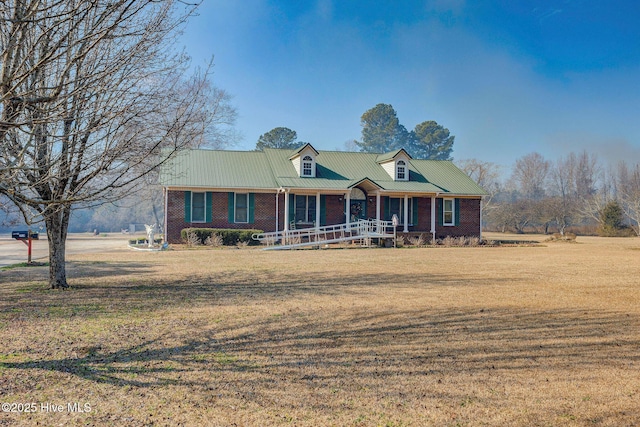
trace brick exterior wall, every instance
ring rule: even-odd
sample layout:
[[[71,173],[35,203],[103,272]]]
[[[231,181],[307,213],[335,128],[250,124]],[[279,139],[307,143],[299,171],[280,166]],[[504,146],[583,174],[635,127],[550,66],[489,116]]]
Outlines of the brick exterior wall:
[[[185,223],[184,206],[184,191],[171,191],[167,195],[167,242],[172,243],[181,243],[180,233],[182,229],[192,227],[213,228],[260,229],[268,232],[275,231],[276,209],[275,193],[255,193],[254,206],[254,222],[249,224],[243,223],[228,223],[228,192],[212,192],[212,222],[200,223]],[[436,238],[442,238],[448,235],[455,237],[462,236],[480,236],[480,199],[464,199],[459,200],[459,226],[441,226],[436,220]],[[430,235],[431,225],[431,197],[419,197],[416,204],[419,214],[418,223],[408,228],[410,233],[422,233]],[[325,195],[326,204],[325,211],[327,225],[337,224],[345,222],[344,209],[344,197],[337,195]],[[284,226],[284,211],[285,205],[284,194],[278,194],[278,230],[282,230]],[[371,202],[367,199],[367,218],[376,218],[376,197],[373,195]],[[381,198],[380,218],[384,220],[384,198]],[[436,199],[437,204],[442,203],[442,199]],[[440,212],[436,208],[436,216]]]
[[[166,233],[165,240],[170,243],[180,243],[181,238],[180,233],[183,228],[190,226],[185,224],[184,219],[184,191],[167,191],[165,211],[166,219]]]
[[[254,223],[228,223],[228,192],[212,192],[212,222],[185,222],[184,191],[168,191],[167,200],[167,242],[172,243],[181,243],[181,229],[192,227],[202,228],[259,229],[269,232],[275,230],[275,193],[255,193],[254,204]],[[280,231],[282,228],[283,220],[284,198],[281,194],[279,200],[280,216],[279,214]]]
[[[418,222],[412,226],[408,227],[410,232],[415,232],[430,233],[431,227],[431,198],[419,197],[417,198],[418,218]],[[416,208],[415,198],[414,200],[414,209]]]
[[[436,237],[439,239],[447,236],[458,237],[462,236],[475,237],[480,237],[480,199],[459,199],[459,226],[448,226],[436,225]]]
[[[325,199],[326,201],[326,225],[340,224],[346,222],[344,203],[344,197],[336,195],[327,195]]]

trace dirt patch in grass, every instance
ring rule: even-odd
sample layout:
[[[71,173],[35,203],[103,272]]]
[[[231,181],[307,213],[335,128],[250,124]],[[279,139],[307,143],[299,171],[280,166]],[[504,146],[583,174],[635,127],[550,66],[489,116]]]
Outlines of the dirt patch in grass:
[[[506,425],[631,426],[640,423],[640,310],[638,284],[640,271],[634,239],[581,238],[581,244],[534,247],[318,250],[291,252],[266,252],[254,249],[92,254],[72,257],[69,264],[71,291],[46,291],[46,268],[16,268],[0,272],[0,394],[2,402],[36,402],[36,413],[0,413],[0,425],[256,425],[449,426]],[[67,403],[89,404],[90,412],[68,411]],[[46,412],[46,403],[65,406],[63,412]]]

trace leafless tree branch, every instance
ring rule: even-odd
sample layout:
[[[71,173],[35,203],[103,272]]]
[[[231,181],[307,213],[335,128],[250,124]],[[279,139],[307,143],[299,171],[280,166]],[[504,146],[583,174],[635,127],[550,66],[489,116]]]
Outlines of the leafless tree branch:
[[[230,96],[210,84],[212,64],[203,70],[191,71],[188,57],[175,47],[176,36],[198,5],[176,0],[15,0],[10,4],[3,2],[0,11],[0,193],[27,212],[24,220],[45,222],[50,243],[51,287],[65,287],[64,258],[64,241],[71,211],[79,207],[115,201],[139,189],[158,168],[179,150],[212,142],[220,146],[228,135],[224,132],[235,119],[235,110],[230,105]]]

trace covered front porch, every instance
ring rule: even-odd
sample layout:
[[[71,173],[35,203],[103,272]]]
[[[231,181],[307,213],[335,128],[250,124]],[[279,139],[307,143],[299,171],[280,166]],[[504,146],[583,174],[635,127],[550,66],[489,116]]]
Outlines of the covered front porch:
[[[437,221],[436,199],[439,193],[413,193],[385,190],[372,181],[364,179],[344,189],[313,189],[280,188],[278,194],[284,194],[284,206],[276,206],[277,210],[282,209],[282,213],[278,212],[276,218],[284,218],[276,231],[287,231],[312,228],[319,229],[324,226],[343,224],[347,230],[360,220],[389,221],[396,215],[398,224],[397,231],[404,233],[414,232],[429,233],[435,238]]]

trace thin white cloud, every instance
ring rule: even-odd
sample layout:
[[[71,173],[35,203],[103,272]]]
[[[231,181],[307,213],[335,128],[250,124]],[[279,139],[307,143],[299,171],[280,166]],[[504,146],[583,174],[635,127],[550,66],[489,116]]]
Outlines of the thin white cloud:
[[[541,22],[555,15],[559,14],[563,12],[563,9],[553,8],[541,9],[543,8],[534,8],[532,11],[533,15]]]

